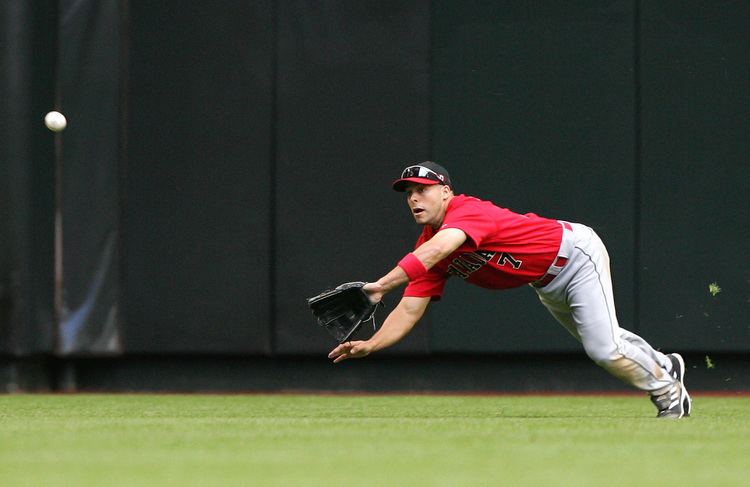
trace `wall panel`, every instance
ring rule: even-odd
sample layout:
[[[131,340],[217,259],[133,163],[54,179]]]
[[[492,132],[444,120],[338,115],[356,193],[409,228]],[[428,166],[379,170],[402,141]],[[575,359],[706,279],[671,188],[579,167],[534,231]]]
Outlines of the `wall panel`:
[[[54,233],[54,177],[55,137],[43,125],[43,116],[55,106],[55,70],[57,26],[57,4],[52,0],[33,2],[10,0],[0,3],[0,94],[2,101],[0,112],[0,354],[39,354],[51,351],[55,344],[53,251]]]
[[[427,158],[429,151],[429,2],[358,2],[340,1],[318,2],[288,1],[279,3],[278,102],[275,219],[276,231],[276,349],[283,353],[324,353],[333,343],[314,327],[304,299],[344,281],[377,279],[392,268],[405,252],[411,249],[419,229],[414,227],[402,196],[389,189],[404,163]],[[426,351],[429,322],[427,318],[399,348],[403,350]],[[397,292],[387,298],[388,312],[399,299]]]
[[[607,245],[611,254],[618,313],[623,326],[634,330],[633,267],[635,161],[634,156],[634,15],[632,1],[577,1],[557,5],[546,2],[458,2],[440,1],[435,4],[433,54],[434,101],[433,120],[435,158],[450,169],[458,193],[469,193],[522,213],[530,211],[548,217],[584,223],[595,228]],[[530,288],[496,293],[455,282],[450,284],[433,327],[432,342],[435,350],[502,352],[564,350],[580,350],[579,346],[548,314]]]
[[[272,87],[272,2],[192,2],[130,3],[128,149],[123,214],[123,270],[125,313],[124,347],[131,352],[270,352],[269,260],[270,250],[270,156]]]
[[[747,174],[747,156],[749,152],[750,107],[750,61],[748,57],[750,5],[742,2],[643,2],[643,65],[642,69],[643,121],[642,225],[640,245],[643,264],[640,275],[642,303],[641,316],[645,332],[667,347],[683,350],[750,350],[750,225],[750,178]],[[717,283],[722,291],[714,296],[708,291],[711,283]]]

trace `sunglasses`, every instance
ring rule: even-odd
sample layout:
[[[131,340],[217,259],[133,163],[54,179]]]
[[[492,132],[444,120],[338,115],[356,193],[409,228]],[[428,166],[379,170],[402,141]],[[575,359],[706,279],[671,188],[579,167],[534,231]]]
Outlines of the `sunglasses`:
[[[444,176],[439,174],[432,170],[423,166],[416,165],[414,166],[410,166],[404,169],[401,176],[401,179],[412,178],[424,178],[443,183],[445,178]]]

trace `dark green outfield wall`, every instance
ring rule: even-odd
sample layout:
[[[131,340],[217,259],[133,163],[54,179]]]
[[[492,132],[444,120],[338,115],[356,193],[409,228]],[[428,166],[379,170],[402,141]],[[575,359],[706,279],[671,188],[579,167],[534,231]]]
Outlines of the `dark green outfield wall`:
[[[305,2],[301,1],[221,2],[36,2],[33,8],[19,0],[0,6],[3,39],[12,49],[2,50],[2,120],[0,352],[7,357],[54,355],[63,357],[186,354],[280,357],[326,353],[332,343],[312,324],[304,298],[343,281],[377,279],[411,248],[418,233],[400,196],[388,188],[403,164],[433,158],[450,168],[457,189],[517,210],[591,225],[610,248],[620,324],[648,338],[655,346],[701,354],[750,351],[750,179],[746,173],[750,119],[749,4],[736,2],[522,1]],[[530,288],[494,293],[451,281],[445,297],[394,352],[407,355],[445,353],[578,353],[578,345],[548,316]],[[55,138],[41,126],[41,117],[55,105],[68,115],[70,127]],[[708,289],[714,281],[722,288],[714,297]],[[55,212],[62,232],[55,241]]]

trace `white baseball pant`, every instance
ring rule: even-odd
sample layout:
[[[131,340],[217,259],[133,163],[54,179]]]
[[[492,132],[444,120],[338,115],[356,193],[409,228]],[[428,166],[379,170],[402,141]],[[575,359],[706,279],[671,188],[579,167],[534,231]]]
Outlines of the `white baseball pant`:
[[[556,277],[544,287],[535,289],[541,301],[557,321],[565,327],[583,346],[587,355],[596,363],[616,377],[639,389],[653,393],[660,393],[668,388],[675,380],[667,371],[669,359],[666,355],[656,350],[641,337],[620,327],[616,315],[610,270],[609,255],[603,243],[594,230],[584,225],[572,223],[572,231],[564,228],[563,241],[559,255],[568,259]]]

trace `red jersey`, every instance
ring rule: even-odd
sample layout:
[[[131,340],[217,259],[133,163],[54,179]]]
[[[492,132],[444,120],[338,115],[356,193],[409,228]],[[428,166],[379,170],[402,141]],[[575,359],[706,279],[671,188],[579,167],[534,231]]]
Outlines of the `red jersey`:
[[[491,202],[464,195],[456,195],[449,203],[442,225],[438,231],[426,224],[417,242],[415,248],[430,239],[440,230],[448,228],[460,228],[467,236],[466,241],[454,252],[431,268],[427,274],[408,283],[403,296],[441,298],[447,278],[457,276],[472,284],[491,289],[504,289],[516,287],[536,281],[545,274],[557,255],[561,244],[563,229],[558,221],[531,214],[519,214],[497,206]]]

